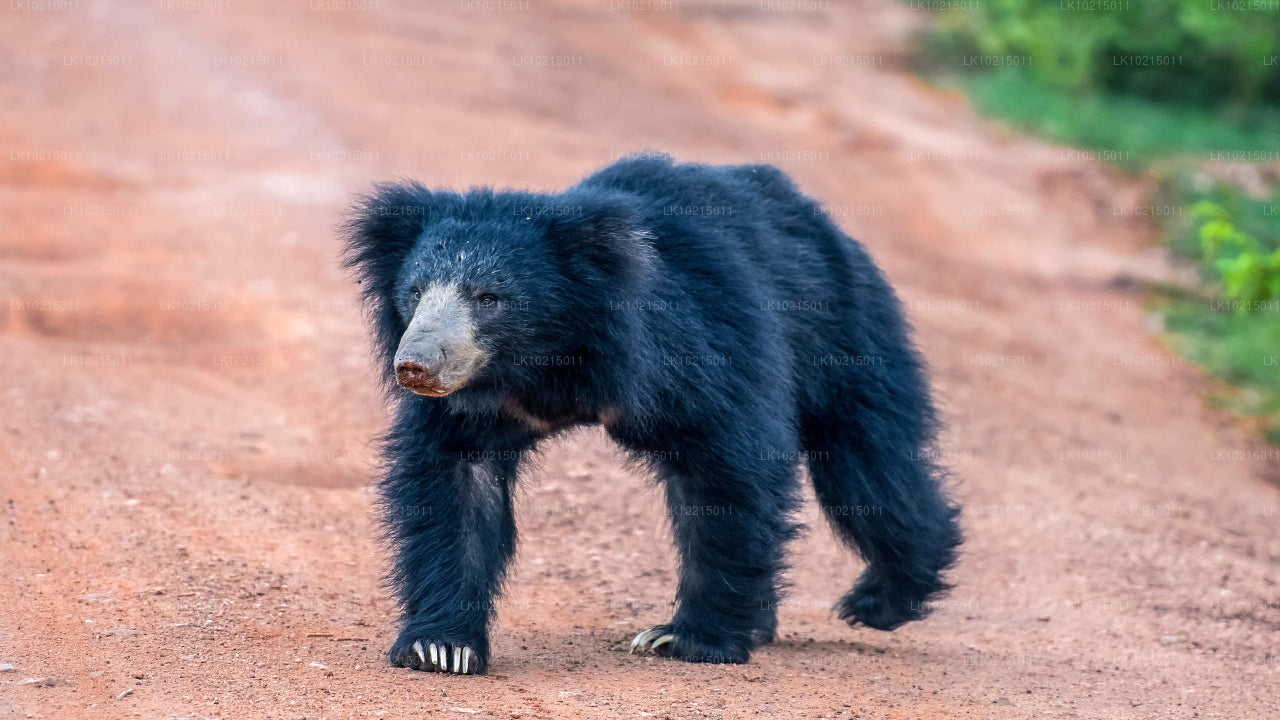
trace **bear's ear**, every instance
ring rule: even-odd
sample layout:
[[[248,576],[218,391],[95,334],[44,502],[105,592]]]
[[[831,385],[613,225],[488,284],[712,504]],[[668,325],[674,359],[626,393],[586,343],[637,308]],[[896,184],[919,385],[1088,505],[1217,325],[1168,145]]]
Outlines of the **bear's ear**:
[[[434,193],[414,182],[378,184],[369,192],[357,198],[341,227],[345,240],[342,262],[360,284],[365,307],[373,326],[375,343],[380,356],[389,363],[403,330],[397,311],[394,294],[403,263],[421,236],[427,223],[443,200],[440,193]]]
[[[395,278],[400,268],[400,264],[412,249],[424,229],[434,198],[432,193],[414,181],[399,183],[384,183],[375,185],[371,191],[358,197],[348,213],[342,227],[346,242],[342,259],[344,267],[354,271],[363,283]]]
[[[603,281],[609,288],[621,291],[635,290],[644,285],[654,270],[657,258],[643,211],[634,201],[623,195],[594,192],[570,192],[556,198],[558,213],[550,222],[547,238],[555,254],[559,255],[572,273],[586,282]]]

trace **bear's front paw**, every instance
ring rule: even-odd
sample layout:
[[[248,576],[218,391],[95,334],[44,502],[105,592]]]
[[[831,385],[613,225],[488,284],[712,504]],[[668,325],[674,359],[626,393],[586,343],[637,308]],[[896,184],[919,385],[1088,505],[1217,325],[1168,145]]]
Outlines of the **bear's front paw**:
[[[487,667],[487,653],[461,642],[453,643],[429,637],[423,637],[405,634],[393,646],[389,654],[389,660],[393,665],[422,671],[443,672],[458,674],[483,674]]]
[[[631,642],[631,653],[651,652],[659,656],[679,659],[687,662],[723,664],[728,663],[746,663],[749,658],[749,651],[745,648],[717,645],[676,630],[670,623],[653,627],[641,633]]]

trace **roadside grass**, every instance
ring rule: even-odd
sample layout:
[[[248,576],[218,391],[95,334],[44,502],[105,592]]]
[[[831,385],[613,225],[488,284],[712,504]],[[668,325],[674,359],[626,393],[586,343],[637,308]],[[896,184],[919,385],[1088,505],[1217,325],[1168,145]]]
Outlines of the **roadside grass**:
[[[1162,314],[1167,334],[1164,339],[1169,348],[1225,384],[1210,392],[1209,402],[1250,419],[1270,444],[1280,446],[1280,297],[1248,301],[1224,297],[1216,269],[1206,259],[1200,229],[1203,222],[1189,211],[1161,216],[1160,228],[1162,239],[1176,256],[1195,262],[1202,280],[1201,294],[1178,292],[1168,288],[1153,288],[1150,310]],[[1268,252],[1280,247],[1280,192],[1268,198],[1252,197],[1226,182],[1214,181],[1195,171],[1178,171],[1162,181],[1156,202],[1165,207],[1190,208],[1204,201],[1223,207],[1235,228],[1257,239]]]
[[[1014,127],[1058,142],[1106,154],[1102,157],[1127,170],[1139,171],[1155,163],[1180,158],[1207,160],[1217,155],[1238,153],[1247,157],[1265,148],[1280,150],[1280,110],[1265,108],[1210,110],[1193,106],[1175,107],[1136,97],[1087,92],[1067,93],[1043,86],[1021,68],[1012,67],[950,77],[983,114],[1003,120]]]
[[[1234,185],[1209,176],[1200,169],[1209,160],[1275,160],[1280,154],[1280,109],[1260,108],[1215,111],[1194,106],[1172,106],[1137,97],[1063,91],[1045,87],[1020,68],[1003,68],[969,74],[930,75],[933,81],[959,87],[983,114],[1002,120],[1017,129],[1097,153],[1099,158],[1131,173],[1149,174],[1159,179],[1155,203],[1177,210],[1159,218],[1161,239],[1177,257],[1195,264],[1203,284],[1194,292],[1168,287],[1152,287],[1148,307],[1163,317],[1165,344],[1219,382],[1206,401],[1241,416],[1272,445],[1280,446],[1280,297],[1248,302],[1230,299],[1200,231],[1205,220],[1190,210],[1200,201],[1223,207],[1232,225],[1271,251],[1280,246],[1280,189],[1273,186],[1270,198],[1253,197]]]
[[[1269,443],[1280,446],[1280,327],[1280,303],[1273,302],[1262,309],[1247,314],[1236,311],[1229,302],[1211,298],[1193,298],[1167,288],[1154,288],[1149,309],[1161,314],[1168,334],[1164,338],[1169,348],[1226,385],[1210,391],[1209,403],[1250,419]]]
[[[1170,249],[1179,257],[1199,261],[1202,257],[1202,242],[1199,228],[1200,222],[1187,210],[1199,202],[1206,201],[1221,206],[1231,218],[1232,224],[1243,232],[1256,238],[1270,251],[1280,246],[1280,188],[1274,188],[1270,197],[1254,197],[1232,185],[1190,168],[1181,168],[1163,175],[1155,203],[1167,207],[1185,209],[1175,214],[1160,216],[1160,228],[1162,237]],[[1213,278],[1212,269],[1202,264],[1201,268],[1207,281]],[[1280,158],[1280,134],[1271,141]]]

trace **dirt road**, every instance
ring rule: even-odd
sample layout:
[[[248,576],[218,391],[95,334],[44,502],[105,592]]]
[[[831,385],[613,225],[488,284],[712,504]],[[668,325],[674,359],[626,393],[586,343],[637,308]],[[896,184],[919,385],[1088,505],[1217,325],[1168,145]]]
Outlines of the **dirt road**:
[[[1130,277],[1147,266],[1148,228],[1133,218],[1140,188],[1087,158],[979,122],[961,100],[927,88],[901,69],[904,38],[916,16],[887,0],[790,6],[681,1],[678,12],[652,5],[449,2],[429,11],[397,2],[102,2],[11,3],[0,22],[0,503],[0,664],[0,718],[178,717],[259,718],[435,717],[1280,718],[1280,496],[1276,459],[1200,400],[1206,381],[1160,349]],[[563,186],[625,151],[663,148],[686,160],[774,162],[794,173],[881,261],[909,306],[950,422],[944,451],[956,474],[968,540],[953,594],[929,620],[889,634],[843,626],[828,610],[860,570],[807,506],[812,533],[794,545],[793,593],[781,613],[781,638],[743,666],[696,666],[626,654],[634,632],[669,617],[675,567],[657,489],[624,466],[600,433],[584,432],[553,445],[527,477],[520,507],[522,550],[496,628],[491,676],[446,677],[390,668],[383,658],[394,632],[366,485],[382,417],[352,287],[337,268],[334,226],[349,194],[375,179],[409,175],[434,185]]]

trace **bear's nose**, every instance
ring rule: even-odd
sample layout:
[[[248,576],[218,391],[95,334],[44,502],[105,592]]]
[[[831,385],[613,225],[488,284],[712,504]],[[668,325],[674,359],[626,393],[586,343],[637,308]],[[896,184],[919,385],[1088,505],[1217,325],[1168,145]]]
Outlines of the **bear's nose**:
[[[433,342],[418,342],[416,343],[402,343],[393,361],[398,384],[405,388],[421,394],[425,391],[436,389],[439,377],[447,367],[447,354],[440,344]]]
[[[401,383],[418,384],[423,380],[427,380],[435,377],[435,371],[428,368],[424,365],[417,363],[399,363],[396,367],[396,376]]]
[[[407,361],[396,364],[396,376],[399,384],[407,387],[431,384],[438,372],[418,362]]]

